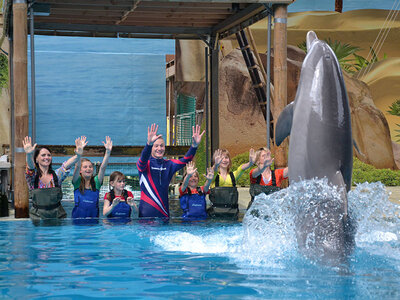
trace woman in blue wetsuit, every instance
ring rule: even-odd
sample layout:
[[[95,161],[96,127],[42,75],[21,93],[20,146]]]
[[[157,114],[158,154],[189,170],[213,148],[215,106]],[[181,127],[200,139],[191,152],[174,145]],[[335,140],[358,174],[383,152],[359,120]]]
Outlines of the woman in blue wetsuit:
[[[101,187],[112,148],[112,142],[109,136],[106,137],[106,142],[103,142],[105,149],[106,149],[102,164],[101,164],[98,175],[93,176],[94,168],[92,162],[89,160],[84,158],[76,163],[72,181],[74,188],[74,199],[75,205],[72,212],[72,218],[76,219],[93,218],[99,218],[99,191]],[[84,138],[86,142],[86,137],[84,137]]]
[[[171,180],[174,174],[185,166],[187,162],[191,161],[195,154],[204,132],[200,133],[200,126],[193,127],[192,144],[190,148],[183,158],[167,160],[163,158],[165,153],[165,143],[161,135],[157,135],[158,125],[152,124],[148,131],[148,136],[147,143],[143,150],[140,158],[137,163],[140,179],[141,197],[139,207],[139,217],[164,218],[169,218],[168,188]]]
[[[110,176],[110,184],[111,188],[109,193],[106,194],[104,198],[103,215],[109,218],[120,218],[129,219],[132,211],[132,206],[137,210],[136,204],[134,202],[133,194],[125,189],[126,182],[125,181],[125,175],[118,171],[114,171]]]

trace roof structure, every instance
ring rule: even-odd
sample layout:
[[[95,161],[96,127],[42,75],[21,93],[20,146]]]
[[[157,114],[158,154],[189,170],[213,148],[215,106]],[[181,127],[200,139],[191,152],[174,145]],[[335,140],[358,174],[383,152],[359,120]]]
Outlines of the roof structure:
[[[235,1],[213,0],[188,1],[162,0],[155,1],[147,0],[84,0],[36,0],[27,2],[33,6],[35,13],[34,22],[35,34],[44,35],[77,36],[149,38],[165,39],[202,39],[206,36],[217,36],[220,40],[262,19],[268,15],[268,4],[291,4],[296,0]]]

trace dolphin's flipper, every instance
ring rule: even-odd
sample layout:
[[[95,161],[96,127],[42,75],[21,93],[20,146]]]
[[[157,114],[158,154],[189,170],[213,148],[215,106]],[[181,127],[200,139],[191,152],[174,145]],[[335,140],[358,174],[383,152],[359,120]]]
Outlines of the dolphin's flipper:
[[[277,146],[279,146],[283,141],[286,137],[290,135],[292,125],[294,105],[294,102],[291,102],[291,103],[287,105],[281,113],[278,119],[276,124],[275,137],[275,141]]]
[[[306,40],[307,51],[309,51],[311,47],[312,43],[314,40],[318,40],[318,38],[315,32],[314,31],[310,31],[307,33]]]

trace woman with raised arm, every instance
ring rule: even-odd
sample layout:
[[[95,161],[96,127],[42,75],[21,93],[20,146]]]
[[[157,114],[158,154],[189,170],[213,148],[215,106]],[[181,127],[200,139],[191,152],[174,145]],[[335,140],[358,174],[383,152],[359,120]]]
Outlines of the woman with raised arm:
[[[248,206],[248,210],[250,208],[254,200],[254,197],[264,192],[267,195],[280,190],[281,185],[282,181],[288,177],[288,167],[279,169],[271,170],[270,166],[272,165],[273,161],[271,155],[271,151],[267,148],[261,148],[256,151],[256,160],[257,168],[250,171],[250,183],[251,183],[249,191],[251,196],[251,200]]]
[[[75,140],[76,149],[75,150],[76,155],[70,158],[62,164],[60,168],[53,170],[52,165],[52,155],[50,150],[46,147],[41,147],[36,149],[37,144],[32,145],[31,137],[26,136],[23,141],[23,146],[26,153],[27,164],[26,173],[26,178],[29,190],[31,191],[32,201],[32,206],[30,210],[30,217],[34,220],[45,219],[62,218],[66,218],[66,213],[61,203],[62,197],[62,193],[61,184],[67,176],[71,168],[77,160],[79,160],[83,152],[85,145],[85,137],[80,137]]]
[[[165,149],[165,142],[161,135],[157,135],[158,125],[152,124],[148,131],[148,135],[147,142],[137,163],[140,179],[141,197],[139,207],[139,217],[150,217],[169,218],[169,210],[168,189],[171,179],[176,172],[184,167],[187,163],[193,159],[204,132],[200,133],[200,126],[196,125],[193,129],[192,144],[190,148],[183,158],[178,159],[164,159]]]

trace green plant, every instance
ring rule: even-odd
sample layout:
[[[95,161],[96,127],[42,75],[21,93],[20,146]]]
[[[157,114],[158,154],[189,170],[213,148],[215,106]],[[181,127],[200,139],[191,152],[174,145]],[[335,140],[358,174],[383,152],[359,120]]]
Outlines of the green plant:
[[[353,65],[352,63],[353,59],[349,59],[348,57],[356,52],[360,50],[360,48],[355,46],[353,46],[347,43],[342,43],[339,41],[333,41],[329,38],[323,40],[331,47],[337,58],[339,62],[344,71],[351,72]],[[307,53],[307,50],[306,41],[301,42],[303,43],[298,44],[298,47]]]
[[[8,57],[4,54],[0,53],[0,89],[3,88],[8,87],[9,78],[8,63]]]
[[[396,116],[400,116],[400,100],[395,100],[397,101],[393,102],[391,106],[389,106],[389,110],[387,112],[392,115]],[[395,130],[398,134],[394,137],[399,138],[395,141],[400,142],[400,130],[398,129]],[[397,127],[400,127],[400,124],[396,124]]]
[[[248,151],[244,153],[242,153],[232,158],[232,164],[231,171],[235,171],[240,165],[248,162],[249,160],[249,153]],[[250,168],[245,171],[244,172],[237,182],[236,181],[237,186],[250,186],[249,173],[251,169],[252,168]]]
[[[342,43],[338,40],[333,41],[329,38],[324,40],[332,49],[336,56],[342,69],[348,73],[354,74],[362,69],[362,68],[367,66],[378,61],[378,58],[373,48],[371,46],[370,49],[373,57],[369,60],[355,53],[362,49],[356,46],[353,46],[347,43]],[[303,43],[298,44],[298,47],[307,53],[306,41],[301,42]],[[383,59],[388,58],[385,53]],[[349,58],[352,54],[354,58]]]
[[[400,171],[396,169],[396,171],[388,169],[377,169],[370,165],[364,163],[359,160],[354,156],[353,166],[352,183],[354,185],[359,183],[368,182],[370,183],[380,181],[386,186],[400,186]]]
[[[202,139],[198,147],[195,158],[196,167],[199,173],[199,186],[204,185],[205,181],[205,177],[202,175],[206,173],[206,167],[207,169],[206,162],[206,135],[204,134]],[[201,125],[201,130],[202,132],[205,128],[205,121],[204,119]]]

